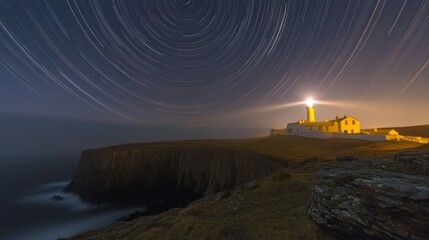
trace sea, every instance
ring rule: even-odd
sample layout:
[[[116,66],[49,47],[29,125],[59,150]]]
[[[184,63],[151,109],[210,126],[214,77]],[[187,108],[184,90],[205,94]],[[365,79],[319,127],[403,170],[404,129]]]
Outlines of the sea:
[[[62,191],[72,178],[77,168],[82,150],[120,144],[138,142],[136,143],[166,140],[195,139],[237,138],[255,136],[266,133],[266,129],[243,128],[221,129],[208,129],[204,127],[199,128],[131,125],[123,123],[109,123],[97,121],[85,121],[77,119],[61,119],[49,117],[7,114],[0,114],[0,240],[48,240],[71,236],[92,229],[104,227],[116,222],[119,218],[127,216],[135,211],[143,212],[148,203],[124,203],[100,205],[96,206],[80,201],[78,196]],[[64,199],[60,201],[52,200],[52,196],[60,196]]]
[[[140,142],[161,140],[163,136],[156,138],[152,128],[126,124],[108,123],[57,118],[0,113],[0,240],[48,240],[71,236],[92,229],[108,226],[120,218],[128,215],[136,210],[143,211],[146,204],[127,203],[93,206],[79,200],[78,196],[62,191],[72,178],[77,168],[82,150],[132,142]],[[51,198],[56,195],[60,196],[64,199],[56,202]]]
[[[56,239],[64,237],[70,237],[82,232],[107,226],[115,222],[122,217],[127,216],[135,211],[145,211],[146,203],[135,203],[126,202],[113,204],[93,205],[81,201],[77,195],[63,191],[71,179],[77,161],[63,161],[57,166],[52,166],[52,160],[46,161],[46,163],[40,160],[36,161],[4,166],[0,170],[0,186],[2,190],[0,198],[0,210],[1,214],[0,221],[0,239],[9,240],[45,240]],[[57,200],[51,199],[55,196],[60,196],[62,200]]]

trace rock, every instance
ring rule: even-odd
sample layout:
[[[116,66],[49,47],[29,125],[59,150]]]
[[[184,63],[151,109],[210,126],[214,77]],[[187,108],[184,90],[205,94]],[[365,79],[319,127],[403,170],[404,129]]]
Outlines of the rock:
[[[143,210],[144,211],[135,210],[135,211],[126,216],[120,218],[115,222],[128,222],[140,217],[143,216],[143,215],[145,211]]]
[[[247,188],[251,188],[249,189],[253,188],[257,188],[258,187],[258,183],[255,179],[254,181],[252,181],[248,183],[245,184],[246,189]]]
[[[140,217],[145,216],[155,215],[166,211],[170,209],[177,208],[182,208],[186,206],[186,204],[182,202],[177,202],[177,201],[173,199],[174,200],[165,201],[161,201],[155,202],[146,206],[145,208],[140,210],[136,210],[126,216],[120,218],[115,222],[128,222]]]
[[[227,199],[231,196],[232,193],[231,190],[225,190],[227,191],[223,191],[216,194],[216,200],[219,201]]]
[[[71,182],[65,190],[79,194],[82,200],[97,203],[135,199],[175,199],[186,198],[193,200],[235,187],[257,179],[262,178],[283,170],[287,163],[276,160],[271,157],[242,150],[236,149],[185,144],[179,145],[157,143],[159,144],[142,144],[118,146],[84,151],[77,170]]]
[[[359,238],[384,239],[429,239],[429,179],[428,172],[429,154],[419,154],[408,153],[396,155],[394,159],[379,159],[344,162],[340,162],[335,166],[331,166],[321,171],[320,176],[320,182],[313,188],[309,202],[308,212],[312,221],[341,239]]]
[[[338,156],[336,159],[337,162],[345,162],[356,161],[360,159],[358,157],[350,156]]]
[[[429,153],[421,153],[403,152],[405,153],[400,153],[395,155],[395,159],[396,167],[400,168],[404,171],[406,171],[412,174],[429,175]]]
[[[143,216],[148,216],[157,214],[163,211],[156,211],[159,209],[150,208],[148,213],[148,209],[136,210],[126,216],[124,216],[118,219],[116,222],[128,222],[134,220]],[[167,210],[170,209],[169,207]],[[164,211],[166,210],[162,210]]]
[[[61,201],[65,199],[61,196],[59,195],[53,195],[55,196],[51,197],[51,200],[57,201]]]

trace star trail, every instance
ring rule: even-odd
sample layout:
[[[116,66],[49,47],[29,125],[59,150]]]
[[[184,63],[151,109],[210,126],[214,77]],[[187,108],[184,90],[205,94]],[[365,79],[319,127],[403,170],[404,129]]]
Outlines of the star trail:
[[[303,110],[296,106],[290,110],[274,106],[295,106],[294,102],[300,101],[310,96],[320,100],[347,103],[347,113],[355,114],[369,124],[408,124],[429,122],[429,111],[423,111],[429,99],[429,1],[407,0],[366,1],[344,0],[94,0],[83,1],[75,0],[0,0],[0,111],[59,116],[85,115],[89,118],[119,119],[146,124],[177,121],[199,123],[230,116],[237,122],[244,121],[246,114],[236,114],[257,109],[276,109],[265,112],[276,111],[279,118],[258,117],[258,125],[281,124],[296,120]],[[414,114],[414,120],[404,117],[388,122],[392,115],[401,112]]]

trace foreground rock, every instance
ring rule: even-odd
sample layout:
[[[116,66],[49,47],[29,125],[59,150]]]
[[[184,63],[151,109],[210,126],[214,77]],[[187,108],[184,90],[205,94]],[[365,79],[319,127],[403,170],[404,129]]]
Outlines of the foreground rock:
[[[94,150],[88,150],[83,152],[76,174],[66,190],[78,193],[82,199],[92,202],[106,202],[119,200],[140,199],[176,199],[187,198],[192,200],[234,187],[253,180],[262,178],[286,168],[286,163],[278,161],[270,157],[238,149],[208,147],[196,144],[183,144],[179,146],[172,144],[153,144],[137,145],[118,146]]]
[[[421,153],[405,153],[396,155],[394,159],[363,160],[349,161],[341,161],[335,166],[329,167],[320,173],[320,182],[313,188],[309,202],[309,213],[311,220],[323,228],[327,229],[335,236],[346,239],[354,238],[393,239],[429,239],[429,154]]]

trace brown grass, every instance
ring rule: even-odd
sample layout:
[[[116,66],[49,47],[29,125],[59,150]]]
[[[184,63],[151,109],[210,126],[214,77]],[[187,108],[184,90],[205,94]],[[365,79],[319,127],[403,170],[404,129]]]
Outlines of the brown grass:
[[[310,192],[317,180],[317,172],[323,165],[334,163],[325,159],[333,159],[337,156],[390,157],[401,151],[429,151],[429,146],[406,142],[371,142],[355,140],[337,139],[330,139],[326,140],[289,136],[274,136],[270,137],[239,140],[202,140],[167,142],[140,144],[129,144],[109,148],[114,149],[147,148],[148,147],[157,149],[183,147],[189,148],[196,147],[237,148],[275,157],[275,158],[293,163],[289,173],[281,173],[260,181],[256,188],[240,187],[230,193],[223,193],[195,201],[183,209],[174,209],[159,215],[140,218],[130,222],[115,224],[105,229],[92,231],[76,236],[75,239],[207,239],[332,239],[329,235],[323,232],[313,223],[309,220],[307,212],[307,204]]]
[[[292,136],[271,136],[251,142],[240,147],[241,148],[263,154],[286,160],[301,160],[313,157],[330,158],[335,158],[338,153],[345,150],[370,145],[373,143],[367,141],[343,139],[320,139]]]
[[[142,149],[161,150],[175,148],[237,148],[273,157],[282,160],[303,160],[314,157],[329,159],[335,159],[336,156],[348,154],[365,155],[371,155],[376,156],[379,154],[393,154],[399,151],[420,147],[419,144],[404,142],[370,142],[361,140],[343,139],[320,139],[292,136],[270,136],[257,138],[230,140],[198,140],[176,141],[164,142],[127,144],[116,146],[107,147],[106,150],[119,150]]]
[[[412,136],[416,136],[429,137],[429,125],[421,125],[419,126],[400,127],[386,128],[379,128],[382,129],[394,129],[400,133],[398,134]]]
[[[332,239],[309,220],[307,213],[307,203],[310,191],[315,182],[315,175],[291,175],[283,173],[260,181],[256,187],[251,188],[244,186],[233,191],[230,197],[220,199],[220,194],[196,201],[183,210],[173,210],[154,217],[144,217],[128,223],[118,224],[106,229],[102,232],[94,231],[76,237],[76,239],[179,239]]]

